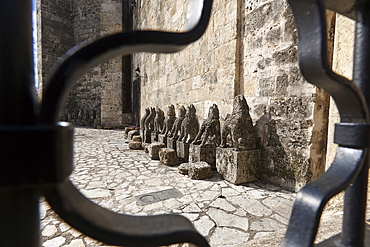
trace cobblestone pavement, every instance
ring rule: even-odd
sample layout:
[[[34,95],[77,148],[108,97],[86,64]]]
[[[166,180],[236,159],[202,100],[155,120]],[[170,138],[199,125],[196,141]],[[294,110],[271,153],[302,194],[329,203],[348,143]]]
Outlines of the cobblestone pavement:
[[[223,246],[249,246],[252,242],[254,246],[258,246],[257,240],[269,237],[275,239],[276,247],[287,225],[295,194],[270,185],[257,182],[237,186],[224,181],[218,176],[208,180],[192,180],[186,176],[179,174],[176,167],[169,167],[149,159],[148,154],[141,150],[137,151],[129,150],[123,139],[123,131],[111,130],[99,130],[84,128],[75,128],[75,170],[71,179],[83,194],[100,205],[117,212],[135,215],[148,215],[168,213],[180,214],[191,220],[195,226],[209,241],[212,247]],[[57,216],[45,201],[41,201],[42,236],[44,247],[59,247],[108,246],[104,244],[91,239],[74,230]],[[179,190],[183,196],[141,206],[136,203],[135,196],[173,188]]]

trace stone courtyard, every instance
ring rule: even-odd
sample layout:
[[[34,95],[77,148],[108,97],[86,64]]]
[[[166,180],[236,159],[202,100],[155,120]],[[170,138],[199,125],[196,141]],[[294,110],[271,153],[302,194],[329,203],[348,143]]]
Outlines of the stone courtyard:
[[[295,194],[281,189],[275,186],[259,182],[235,185],[223,180],[220,175],[215,174],[212,179],[204,180],[192,180],[188,177],[178,173],[177,167],[169,167],[150,159],[148,154],[141,150],[130,150],[127,143],[123,138],[123,131],[117,130],[100,130],[89,128],[75,128],[75,169],[71,179],[83,194],[100,205],[116,212],[137,215],[150,215],[167,213],[180,214],[186,217],[193,223],[200,233],[206,237],[212,247],[245,246],[278,246],[286,229]],[[72,228],[58,217],[45,201],[41,201],[42,238],[44,247],[62,247],[107,246],[103,243],[98,242],[87,237]],[[341,217],[341,198],[340,196],[330,202],[324,213],[317,241],[320,241],[340,231]],[[149,193],[161,191],[169,189],[176,189],[181,192],[182,196],[144,205],[137,202],[135,197]],[[173,246],[188,246],[187,243]]]

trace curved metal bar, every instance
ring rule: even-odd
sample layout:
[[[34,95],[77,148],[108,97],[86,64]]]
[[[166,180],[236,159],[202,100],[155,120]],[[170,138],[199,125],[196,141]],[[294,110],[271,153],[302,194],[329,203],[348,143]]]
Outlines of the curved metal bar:
[[[329,65],[327,57],[327,41],[326,30],[325,7],[321,0],[288,0],[293,12],[298,32],[299,58],[299,62],[302,73],[306,80],[315,85],[322,88],[332,96],[336,103],[341,117],[341,122],[358,123],[369,123],[369,112],[366,100],[360,88],[353,82],[333,72]],[[344,147],[340,146],[337,151],[336,157],[329,170],[318,179],[308,184],[297,194],[297,198],[294,204],[290,220],[286,234],[281,245],[285,247],[301,246],[305,247],[312,246],[314,242],[323,208],[330,198],[347,188],[350,183],[354,181],[361,170],[367,154],[364,147],[357,149]]]
[[[88,236],[108,244],[131,247],[140,246],[160,246],[183,242],[189,242],[195,244],[200,247],[207,247],[209,246],[205,238],[200,235],[188,219],[179,215],[136,216],[132,216],[115,213],[97,205],[86,198],[78,191],[68,179],[66,181],[55,187],[45,192],[45,196],[53,209],[69,224]]]
[[[195,41],[201,37],[207,28],[211,12],[212,0],[204,0],[202,12],[199,22],[192,30],[182,33],[173,33],[153,31],[134,31],[119,33],[102,38],[88,45],[83,44],[75,47],[66,53],[60,64],[52,76],[45,91],[41,105],[41,117],[40,121],[43,123],[53,123],[57,122],[59,112],[64,104],[69,92],[71,88],[87,71],[100,63],[108,61],[110,59],[120,55],[128,55],[137,52],[147,52],[170,53],[177,52],[183,49],[189,44]]]
[[[188,219],[179,215],[141,216],[132,216],[114,213],[95,204],[85,197],[68,180],[44,191],[45,198],[59,215],[72,226],[89,236],[109,244],[129,246],[154,246],[165,245],[182,242],[190,242],[202,247],[209,246],[204,237],[199,234]],[[209,21],[211,10],[212,0],[204,0],[202,13],[197,25],[190,32],[180,33],[171,33],[152,31],[134,31],[115,34],[105,37],[87,45],[76,46],[68,52],[52,76],[45,91],[41,105],[40,122],[48,124],[55,124],[58,118],[58,114],[64,104],[70,90],[77,80],[81,77],[91,68],[119,55],[127,55],[136,52],[161,52],[168,53],[180,51],[192,42],[200,38],[205,31]]]
[[[329,65],[327,55],[327,39],[326,30],[325,7],[320,0],[288,0],[293,12],[298,32],[299,60],[300,70],[307,81],[317,86],[322,88],[333,97],[338,108],[342,122],[351,121],[356,120],[363,123],[369,118],[367,104],[365,99],[359,88],[352,82],[345,78],[333,72]]]
[[[328,171],[316,180],[308,184],[298,192],[293,208],[287,230],[281,246],[284,247],[308,247],[313,246],[323,208],[329,200],[331,198],[346,188],[349,183],[353,182],[361,169],[363,161],[367,153],[360,149],[354,149],[342,147],[339,147],[334,161]]]

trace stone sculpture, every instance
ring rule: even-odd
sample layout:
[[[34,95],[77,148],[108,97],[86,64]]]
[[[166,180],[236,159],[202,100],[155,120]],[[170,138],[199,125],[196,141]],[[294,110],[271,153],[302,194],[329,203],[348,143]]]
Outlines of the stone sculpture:
[[[221,147],[231,147],[236,149],[234,150],[251,150],[256,149],[256,134],[253,125],[251,117],[249,113],[249,107],[244,96],[243,95],[239,95],[235,97],[233,105],[233,110],[232,114],[227,116],[221,132]],[[227,139],[228,135],[230,137],[228,142]]]
[[[192,142],[196,136],[199,130],[199,123],[198,119],[196,115],[196,110],[193,104],[190,104],[187,108],[185,117],[181,124],[181,130],[180,135],[178,140],[188,144]]]
[[[185,117],[186,111],[184,106],[181,106],[178,110],[178,116],[174,122],[171,132],[169,136],[170,137],[176,139],[178,139],[180,131],[181,131],[181,127],[182,121],[183,121]]]
[[[166,137],[170,134],[176,118],[175,115],[175,109],[174,105],[170,105],[169,107],[168,105],[167,118],[164,119],[164,123],[161,134],[162,134]]]
[[[161,109],[157,107],[155,110],[156,112],[154,120],[154,132],[159,133],[161,133],[162,129],[163,129],[164,119],[165,118],[164,113]]]
[[[148,116],[145,120],[144,127],[145,130],[153,130],[154,128],[154,119],[156,115],[156,112],[154,107],[151,107],[150,110],[150,112]]]
[[[78,122],[80,122],[82,121],[83,114],[83,110],[79,110],[78,113],[78,118],[77,116]]]
[[[220,145],[221,139],[219,113],[218,105],[214,104],[209,108],[208,117],[202,124],[197,135],[194,140],[192,144],[199,145],[201,147],[205,145],[210,145],[216,147]]]
[[[145,112],[142,118],[141,117],[140,126],[143,130],[145,126],[145,121],[148,116],[149,116],[150,112],[150,108],[145,108]]]

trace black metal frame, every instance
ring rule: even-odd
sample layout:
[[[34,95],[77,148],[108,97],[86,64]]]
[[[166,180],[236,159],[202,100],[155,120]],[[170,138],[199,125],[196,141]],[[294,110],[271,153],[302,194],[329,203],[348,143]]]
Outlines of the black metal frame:
[[[129,31],[108,36],[89,44],[83,44],[73,48],[61,59],[49,81],[40,105],[35,98],[33,73],[31,9],[31,0],[5,0],[0,2],[0,152],[1,162],[0,185],[0,246],[41,246],[38,201],[43,194],[50,205],[67,223],[88,236],[112,245],[137,246],[156,246],[184,242],[188,242],[205,247],[209,246],[204,237],[199,234],[188,219],[179,215],[139,216],[132,216],[114,213],[95,204],[83,196],[68,179],[73,169],[73,127],[66,123],[57,123],[58,117],[72,86],[91,68],[119,55],[127,55],[136,52],[159,52],[170,53],[179,51],[202,36],[207,27],[211,12],[212,0],[204,0],[200,20],[192,20],[196,25],[189,31],[182,33],[174,33],[154,31]]]
[[[307,81],[326,90],[334,99],[339,111],[341,120],[336,126],[334,142],[339,145],[335,159],[328,171],[316,180],[308,184],[297,194],[287,231],[281,246],[313,246],[317,231],[322,211],[328,200],[345,189],[345,199],[342,234],[326,241],[321,246],[364,246],[365,216],[368,176],[369,118],[369,95],[370,37],[370,8],[369,1],[359,0],[345,0],[341,1],[329,0],[288,0],[293,12],[298,32],[299,62],[302,73]],[[353,82],[333,72],[329,65],[327,57],[327,36],[325,12],[326,8],[332,10],[356,20],[356,30],[354,55]]]

